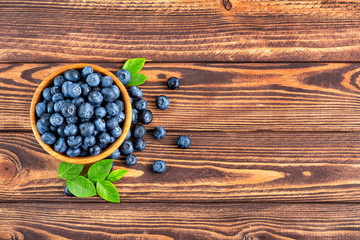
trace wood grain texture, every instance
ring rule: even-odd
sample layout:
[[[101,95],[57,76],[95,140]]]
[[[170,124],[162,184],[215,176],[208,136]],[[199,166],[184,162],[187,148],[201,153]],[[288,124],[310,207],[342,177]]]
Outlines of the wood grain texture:
[[[360,5],[354,0],[334,1],[320,1],[310,0],[298,1],[286,0],[282,1],[262,0],[230,0],[231,8],[224,6],[222,0],[207,0],[133,1],[129,0],[121,1],[112,0],[108,1],[93,0],[85,1],[54,1],[15,0],[0,2],[0,61],[5,62],[102,62],[118,62],[134,57],[145,57],[153,61],[163,62],[246,61],[360,61],[360,55]]]
[[[215,131],[255,131],[259,130],[286,131],[358,131],[360,124],[359,98],[360,88],[360,64],[333,63],[329,64],[321,63],[229,64],[155,64],[149,63],[142,72],[150,78],[142,88],[144,92],[144,97],[149,103],[149,107],[154,113],[153,125],[164,125],[168,130]],[[39,83],[48,75],[65,64],[1,64],[0,69],[0,130],[11,131],[30,130],[29,113],[31,99]],[[170,108],[165,111],[158,110],[155,105],[155,98],[160,95],[167,95],[170,99]],[[166,86],[166,79],[172,76],[181,77],[181,86],[177,91],[169,90]],[[104,67],[112,71],[120,68],[121,64],[100,64]]]
[[[122,202],[241,202],[245,201],[320,202],[360,202],[360,172],[360,137],[358,133],[272,132],[259,132],[255,133],[241,132],[226,133],[222,132],[180,132],[168,131],[165,139],[157,140],[149,133],[145,138],[148,147],[142,152],[134,152],[139,161],[122,180],[116,184],[121,196]],[[65,181],[57,178],[57,169],[59,162],[44,152],[31,133],[2,133],[0,139],[0,201],[6,202],[21,201],[82,202],[104,202],[98,197],[83,199],[65,197],[63,191]],[[191,137],[192,145],[189,149],[183,150],[176,147],[176,138],[182,134],[187,134]],[[156,160],[166,160],[167,170],[165,174],[156,174],[152,172],[152,163]],[[115,162],[116,168],[126,168],[123,156]]]
[[[23,204],[0,204],[0,239],[162,239],[166,240],[175,239],[200,239],[217,240],[221,239],[234,240],[307,239],[360,239],[360,222],[358,217],[360,213],[360,205],[348,204],[150,204],[71,204],[61,203],[51,204],[47,203],[35,204],[27,203]]]

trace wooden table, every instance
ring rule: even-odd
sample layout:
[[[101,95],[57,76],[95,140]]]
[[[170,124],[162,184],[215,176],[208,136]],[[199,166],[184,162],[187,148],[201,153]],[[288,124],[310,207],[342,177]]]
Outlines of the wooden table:
[[[197,0],[142,1],[80,0],[55,1],[13,0],[0,3],[0,239],[292,239],[360,239],[360,233],[360,39],[360,4],[352,0],[301,1],[289,0]],[[87,62],[96,63],[112,71],[119,69],[125,60],[134,57],[146,57],[148,61],[142,72],[150,78],[142,88],[155,117],[147,129],[161,125],[167,129],[167,137],[157,141],[150,135],[146,136],[147,150],[136,154],[140,162],[116,185],[121,195],[121,204],[107,203],[97,197],[85,199],[71,198],[64,195],[64,181],[56,177],[59,162],[45,152],[36,141],[30,129],[29,110],[31,98],[38,84],[54,70],[71,62]],[[190,135],[193,145],[185,151],[175,147],[176,137],[183,134]],[[160,93],[170,97],[171,105],[167,111],[157,110],[154,101]],[[153,160],[166,160],[169,170],[162,176],[151,172]],[[166,89],[165,80],[172,75],[181,78],[181,88],[175,92]],[[116,166],[125,167],[124,158],[115,162]]]

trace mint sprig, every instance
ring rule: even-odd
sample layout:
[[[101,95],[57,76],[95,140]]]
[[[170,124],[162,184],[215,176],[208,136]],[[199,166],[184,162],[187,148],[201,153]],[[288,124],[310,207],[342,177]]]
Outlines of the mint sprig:
[[[125,69],[130,72],[131,76],[131,79],[130,82],[126,85],[131,86],[135,86],[140,85],[146,82],[147,78],[145,75],[139,73],[144,65],[146,60],[145,58],[134,58],[126,61],[122,68]]]

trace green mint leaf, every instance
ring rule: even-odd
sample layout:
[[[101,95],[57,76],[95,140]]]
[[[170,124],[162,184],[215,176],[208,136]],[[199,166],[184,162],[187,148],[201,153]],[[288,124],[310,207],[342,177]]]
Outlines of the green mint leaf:
[[[98,181],[96,185],[96,189],[99,196],[105,200],[111,202],[120,203],[120,197],[117,189],[111,182],[104,180],[102,181]]]
[[[133,75],[132,74],[131,81],[126,85],[129,86],[135,86],[140,85],[146,82],[147,78],[148,77],[142,74],[138,73]]]
[[[65,162],[61,162],[60,166],[59,164],[58,173],[59,177],[63,179],[70,179],[75,177],[79,175],[85,166],[82,164],[73,164]]]
[[[145,63],[146,59],[144,58],[134,58],[126,61],[123,67],[123,69],[125,69],[129,71],[132,77],[141,70]]]
[[[84,197],[90,197],[96,195],[96,190],[94,184],[86,178],[82,176],[78,176],[72,179],[68,179],[66,182],[66,184],[70,192],[76,196],[81,198]]]
[[[109,174],[113,163],[113,159],[104,159],[106,160],[102,160],[94,164],[89,168],[88,172],[88,176],[89,180],[94,181],[101,181],[105,179],[108,174]]]
[[[116,181],[120,180],[128,171],[129,170],[119,169],[117,170],[116,170],[110,173],[106,178],[106,180],[113,182]]]

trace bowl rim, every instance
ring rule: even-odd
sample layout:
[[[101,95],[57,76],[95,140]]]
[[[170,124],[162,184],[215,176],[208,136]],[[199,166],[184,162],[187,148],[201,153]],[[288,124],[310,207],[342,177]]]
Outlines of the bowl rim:
[[[112,73],[106,69],[97,65],[93,64],[81,63],[77,63],[64,66],[54,71],[41,82],[37,88],[33,96],[30,108],[30,119],[32,130],[37,140],[44,150],[51,155],[57,159],[65,162],[77,164],[87,164],[96,162],[100,160],[105,159],[115,151],[123,142],[127,136],[130,129],[132,118],[132,108],[130,98],[128,93],[125,87],[117,77]],[[68,69],[80,69],[87,66],[91,66],[95,71],[108,76],[112,77],[114,83],[118,86],[121,93],[121,96],[125,106],[125,120],[122,129],[122,135],[118,138],[109,146],[97,156],[75,157],[69,157],[63,154],[56,152],[51,146],[46,144],[42,142],[40,133],[38,131],[36,125],[36,105],[40,100],[42,95],[42,91],[52,83],[55,77],[59,75],[64,73]]]

